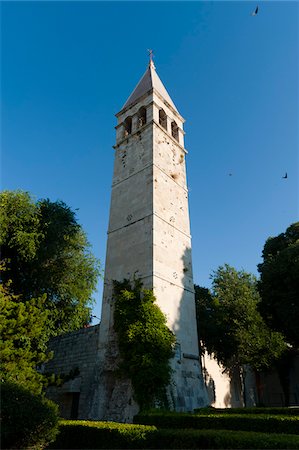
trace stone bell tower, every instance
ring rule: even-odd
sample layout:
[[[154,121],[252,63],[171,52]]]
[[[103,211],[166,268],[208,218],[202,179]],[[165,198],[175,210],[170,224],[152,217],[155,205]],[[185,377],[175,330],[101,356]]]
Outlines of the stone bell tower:
[[[197,335],[191,254],[191,244],[186,177],[183,119],[158,76],[151,58],[148,68],[117,116],[115,158],[108,235],[103,299],[99,346],[99,375],[97,392],[93,400],[91,418],[129,421],[138,409],[132,397],[130,381],[115,379],[113,373],[118,361],[116,338],[113,329],[113,313],[112,280],[140,278],[146,288],[153,288],[157,303],[167,318],[168,327],[175,333],[177,341],[175,355],[171,362],[173,373],[173,380],[169,390],[169,397],[173,408],[178,411],[189,411],[207,404],[206,393],[201,371]]]

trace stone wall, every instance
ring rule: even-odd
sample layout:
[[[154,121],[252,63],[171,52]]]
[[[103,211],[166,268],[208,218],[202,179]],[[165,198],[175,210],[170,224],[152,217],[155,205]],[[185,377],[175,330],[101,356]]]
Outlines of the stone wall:
[[[241,380],[239,371],[237,369],[232,372],[228,372],[222,365],[218,363],[214,357],[205,352],[202,356],[202,365],[204,378],[209,400],[209,405],[216,408],[220,408],[243,407],[244,405]],[[255,405],[246,405],[250,407]]]
[[[250,407],[259,405],[269,407],[281,407],[286,405],[285,394],[277,371],[273,369],[257,373],[248,366],[243,366],[243,371],[244,381],[242,382],[240,371],[236,369],[232,372],[230,372],[217,362],[214,357],[205,352],[202,356],[202,363],[204,379],[208,394],[209,400],[209,405],[219,408],[240,407],[244,406]],[[299,355],[294,355],[289,373],[289,406],[299,406]]]
[[[53,359],[46,364],[45,368],[45,372],[59,374],[69,374],[71,370],[79,370],[79,374],[75,378],[68,381],[60,387],[56,387],[52,386],[47,389],[47,397],[59,404],[61,416],[68,419],[73,418],[83,419],[88,419],[88,414],[92,393],[95,388],[99,363],[97,356],[97,350],[100,325],[96,325],[82,329],[78,331],[59,336],[51,340],[49,346],[49,350],[54,352]]]

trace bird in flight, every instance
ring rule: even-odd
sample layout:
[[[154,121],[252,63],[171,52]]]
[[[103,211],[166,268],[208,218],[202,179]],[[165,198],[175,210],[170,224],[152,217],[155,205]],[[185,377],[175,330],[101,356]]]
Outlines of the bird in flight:
[[[255,9],[251,14],[252,16],[256,16],[258,13],[259,9],[258,4]]]
[[[287,171],[283,177],[281,178],[286,179],[288,178]]]

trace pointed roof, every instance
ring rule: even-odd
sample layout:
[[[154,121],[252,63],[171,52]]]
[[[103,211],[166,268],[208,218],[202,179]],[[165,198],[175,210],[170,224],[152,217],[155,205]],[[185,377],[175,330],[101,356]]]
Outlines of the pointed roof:
[[[141,79],[128,99],[124,105],[122,109],[124,109],[128,107],[134,103],[142,96],[147,92],[152,89],[154,89],[173,107],[176,112],[178,112],[177,109],[163,84],[156,72],[154,64],[151,59],[146,71]]]

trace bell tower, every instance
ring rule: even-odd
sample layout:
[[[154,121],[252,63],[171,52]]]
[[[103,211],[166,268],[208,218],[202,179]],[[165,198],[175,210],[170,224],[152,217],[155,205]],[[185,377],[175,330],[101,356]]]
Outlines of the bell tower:
[[[130,382],[115,379],[113,373],[118,361],[116,338],[113,328],[112,280],[140,278],[146,288],[152,288],[160,308],[167,318],[168,327],[175,333],[177,341],[175,354],[172,360],[173,380],[169,390],[170,405],[177,411],[189,411],[208,404],[201,370],[197,334],[191,253],[191,244],[185,159],[187,152],[184,146],[183,119],[158,76],[151,57],[147,70],[117,116],[115,156],[108,235],[99,348],[99,382],[96,396],[93,401],[91,418],[130,421],[138,409],[133,399]]]

